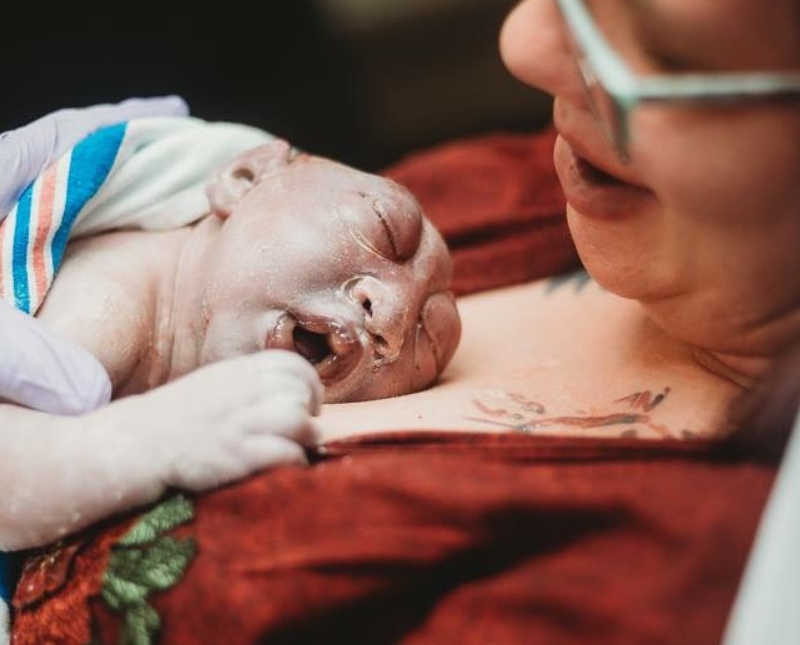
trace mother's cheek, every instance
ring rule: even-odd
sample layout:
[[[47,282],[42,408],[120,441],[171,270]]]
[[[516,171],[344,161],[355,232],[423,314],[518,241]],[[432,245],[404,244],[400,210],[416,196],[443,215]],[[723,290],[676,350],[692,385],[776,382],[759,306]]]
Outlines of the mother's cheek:
[[[670,214],[657,201],[651,201],[632,217],[610,220],[587,217],[570,206],[567,207],[567,218],[570,230],[581,260],[587,270],[597,283],[609,291],[623,297],[641,299],[662,295],[678,284],[681,270],[682,258],[675,250],[672,243],[675,233],[675,224]]]
[[[775,207],[785,203],[797,186],[800,173],[800,118],[794,118],[796,139],[792,140],[789,125],[781,121],[772,110],[752,108],[673,108],[644,107],[637,111],[633,127],[634,159],[643,176],[664,206],[677,215],[701,221],[761,225]]]

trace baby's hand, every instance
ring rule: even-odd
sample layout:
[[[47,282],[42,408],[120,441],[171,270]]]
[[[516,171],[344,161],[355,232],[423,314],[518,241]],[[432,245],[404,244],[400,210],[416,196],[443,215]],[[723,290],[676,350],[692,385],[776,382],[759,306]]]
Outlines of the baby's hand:
[[[318,415],[324,391],[314,368],[297,354],[277,350],[240,357],[206,366],[169,384],[142,395],[121,400],[105,409],[105,413],[124,414],[128,422],[124,427],[131,433],[132,445],[140,448],[133,453],[158,470],[152,474],[159,477],[164,485],[196,490],[206,489],[241,478],[262,468],[283,464],[304,464],[306,460],[302,445],[311,441],[310,415]]]
[[[302,444],[311,441],[311,415],[317,413],[324,395],[315,369],[297,354],[274,350],[215,363],[145,394],[121,399],[85,416],[61,417],[0,403],[0,491],[0,550],[21,549],[46,544],[108,515],[157,500],[169,485],[198,491],[241,478],[260,469],[277,465],[306,463]]]

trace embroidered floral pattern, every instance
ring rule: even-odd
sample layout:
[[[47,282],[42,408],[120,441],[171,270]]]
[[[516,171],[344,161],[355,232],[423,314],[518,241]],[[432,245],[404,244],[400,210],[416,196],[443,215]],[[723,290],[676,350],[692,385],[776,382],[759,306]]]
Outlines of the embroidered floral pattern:
[[[24,565],[13,601],[14,608],[18,611],[34,605],[46,597],[57,592],[66,584],[73,560],[86,540],[80,538],[68,544],[60,541],[46,551],[31,558]]]
[[[190,501],[182,495],[178,495],[159,505],[141,517],[116,543],[112,549],[103,580],[101,596],[109,607],[122,615],[123,619],[119,641],[121,645],[151,645],[161,624],[158,614],[147,601],[152,592],[170,588],[181,579],[196,550],[194,540],[190,538],[178,539],[164,534],[174,528],[190,520],[195,513]]]

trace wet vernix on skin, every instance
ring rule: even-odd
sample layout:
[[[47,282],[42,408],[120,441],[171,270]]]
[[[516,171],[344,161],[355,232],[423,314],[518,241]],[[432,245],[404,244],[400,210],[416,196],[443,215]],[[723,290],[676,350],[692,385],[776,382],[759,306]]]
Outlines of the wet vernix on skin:
[[[424,389],[434,383],[453,355],[460,338],[460,320],[450,288],[452,266],[447,247],[410,193],[394,182],[294,150],[288,143],[260,133],[254,145],[202,180],[205,186],[188,200],[207,209],[176,226],[152,230],[114,230],[72,240],[38,313],[41,323],[70,342],[82,346],[101,363],[110,376],[115,398],[110,405],[77,419],[47,415],[0,403],[0,428],[7,462],[0,471],[0,485],[10,493],[0,500],[0,549],[17,550],[45,544],[116,512],[155,500],[170,487],[196,491],[216,487],[272,466],[307,463],[303,446],[312,443],[312,419],[325,401],[377,399]],[[116,154],[105,184],[125,193],[127,168]],[[159,221],[175,222],[170,210],[183,199],[148,205]],[[132,163],[150,168],[139,180],[153,179],[145,149],[136,148]],[[151,132],[170,138],[186,124],[160,123]],[[202,149],[205,126],[190,123],[193,139]],[[184,145],[164,145],[157,150],[184,150]]]

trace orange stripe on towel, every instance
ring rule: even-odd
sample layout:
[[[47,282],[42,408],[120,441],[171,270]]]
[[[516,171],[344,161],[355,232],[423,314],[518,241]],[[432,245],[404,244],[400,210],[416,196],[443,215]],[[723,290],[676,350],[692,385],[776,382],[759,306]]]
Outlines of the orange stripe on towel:
[[[47,274],[45,262],[45,246],[52,222],[58,169],[58,164],[53,164],[45,172],[42,178],[38,212],[38,223],[33,248],[33,267],[36,289],[36,305],[40,304],[43,300],[47,289]]]

